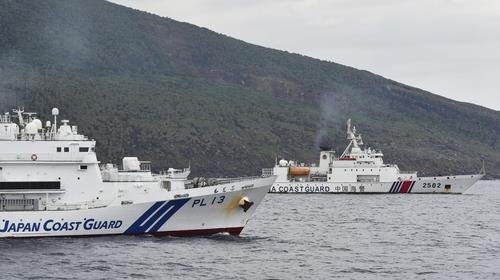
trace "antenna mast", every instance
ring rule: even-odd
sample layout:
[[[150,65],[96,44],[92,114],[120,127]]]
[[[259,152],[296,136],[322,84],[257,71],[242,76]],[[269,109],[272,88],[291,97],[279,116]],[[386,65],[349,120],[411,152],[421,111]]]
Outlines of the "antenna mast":
[[[59,115],[59,111],[58,108],[53,108],[52,110],[52,114],[54,117],[54,123],[52,125],[51,130],[51,134],[54,139],[57,132],[57,116]]]
[[[18,110],[14,109],[13,112],[17,114],[19,121],[19,125],[24,128],[25,124],[23,116],[24,110],[24,108],[18,107]]]

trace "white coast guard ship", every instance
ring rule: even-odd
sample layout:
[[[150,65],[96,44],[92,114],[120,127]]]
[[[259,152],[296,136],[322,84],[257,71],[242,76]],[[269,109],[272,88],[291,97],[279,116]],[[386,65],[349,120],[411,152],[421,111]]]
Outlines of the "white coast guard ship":
[[[480,174],[468,175],[424,177],[417,176],[417,172],[401,172],[396,164],[384,164],[382,152],[362,147],[363,143],[361,135],[356,133],[356,127],[351,127],[350,118],[347,123],[347,139],[351,141],[340,157],[336,156],[334,151],[328,148],[321,150],[319,165],[314,164],[310,165],[300,164],[293,161],[280,160],[273,168],[263,169],[263,175],[276,175],[277,179],[271,188],[269,193],[459,193],[463,193],[484,176],[484,164]]]
[[[96,143],[78,132],[76,126],[70,126],[65,119],[60,127],[56,126],[58,111],[55,107],[52,111],[54,122],[46,122],[45,128],[34,113],[26,113],[21,110],[15,110],[15,115],[5,114],[0,116],[0,237],[29,237],[84,236],[122,234],[142,234],[183,236],[212,234],[222,232],[238,236],[275,180],[275,176],[240,179],[212,180],[212,186],[206,180],[188,181],[189,169],[172,169],[160,174],[153,174],[150,170],[150,162],[140,162],[136,157],[124,157],[122,169],[112,164],[99,165],[94,149]],[[13,117],[18,118],[18,123],[13,122]]]

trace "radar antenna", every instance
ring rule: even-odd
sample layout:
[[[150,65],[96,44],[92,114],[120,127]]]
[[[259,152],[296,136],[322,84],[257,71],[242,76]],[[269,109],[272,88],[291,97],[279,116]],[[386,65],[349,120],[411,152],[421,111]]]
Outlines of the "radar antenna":
[[[485,162],[483,158],[482,161],[482,167],[480,171],[480,174],[485,175],[486,174],[485,167]]]
[[[23,112],[23,114],[27,116],[27,121],[28,123],[32,121],[33,120],[33,116],[36,116],[37,113],[35,112]]]
[[[19,120],[19,125],[24,128],[25,124],[23,116],[24,110],[24,108],[18,107],[17,109],[13,109],[13,112],[18,115],[17,116]]]
[[[356,127],[351,125],[351,119],[349,118],[346,125],[347,127],[347,139],[351,141],[349,143],[348,145],[341,156],[341,158],[346,157],[351,153],[352,149],[354,149],[359,150],[362,145],[364,144],[362,140],[362,138],[360,134],[356,135]]]
[[[52,110],[52,114],[54,118],[54,121],[51,128],[51,137],[54,139],[57,132],[57,116],[59,115],[59,111],[58,108],[53,108]]]
[[[351,121],[350,117],[347,121],[347,125],[346,123],[347,129],[347,138],[348,140],[352,140],[354,138],[354,134],[351,127]]]

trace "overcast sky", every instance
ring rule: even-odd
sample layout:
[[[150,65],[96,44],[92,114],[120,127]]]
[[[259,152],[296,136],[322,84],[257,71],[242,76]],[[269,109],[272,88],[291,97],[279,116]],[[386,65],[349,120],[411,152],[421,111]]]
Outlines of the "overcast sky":
[[[500,110],[500,1],[496,0],[287,0],[111,0],[119,4],[204,27],[255,44],[302,54],[367,70],[394,80],[427,90],[453,99],[469,102]]]

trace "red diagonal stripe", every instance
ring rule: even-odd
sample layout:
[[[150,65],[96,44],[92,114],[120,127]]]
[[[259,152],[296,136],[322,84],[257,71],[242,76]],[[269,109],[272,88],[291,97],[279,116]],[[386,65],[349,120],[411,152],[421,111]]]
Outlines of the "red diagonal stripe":
[[[400,190],[400,193],[407,193],[411,185],[412,181],[404,181]]]

